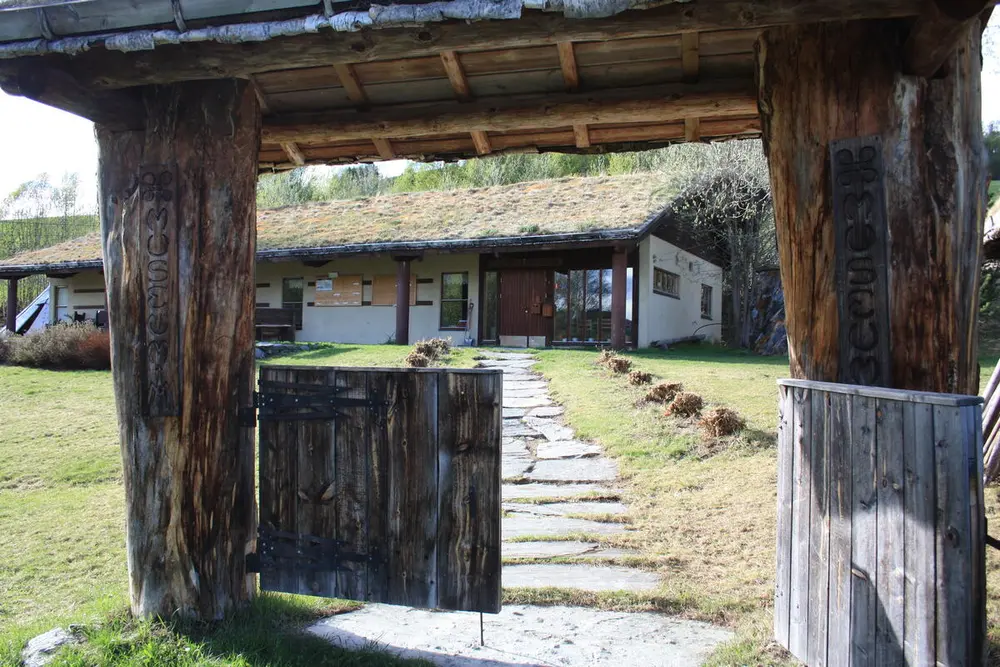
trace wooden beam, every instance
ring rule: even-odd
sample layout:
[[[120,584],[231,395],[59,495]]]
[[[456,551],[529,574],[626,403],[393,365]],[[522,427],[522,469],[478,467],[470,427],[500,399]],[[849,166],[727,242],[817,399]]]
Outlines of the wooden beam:
[[[358,105],[364,105],[368,103],[368,98],[352,64],[348,63],[343,64],[335,63],[334,68],[341,83],[351,101]]]
[[[527,128],[569,127],[577,124],[655,122],[680,121],[688,117],[752,116],[757,113],[756,98],[745,81],[705,84],[673,84],[635,89],[617,89],[584,94],[558,94],[545,97],[534,95],[485,100],[463,104],[409,105],[366,112],[331,112],[272,116],[263,127],[263,140],[267,143],[297,142],[316,143],[333,140],[410,137],[469,132],[475,130],[503,132]]]
[[[682,67],[684,80],[688,82],[696,82],[699,78],[699,60],[700,38],[697,32],[682,33],[681,39],[682,51]]]
[[[271,113],[269,101],[255,76],[248,77],[251,88],[258,101],[258,102],[262,116]]]
[[[470,85],[459,58],[458,54],[454,51],[446,51],[441,53],[440,57],[452,87],[459,101],[466,102],[472,100],[472,94]]]
[[[295,142],[284,142],[280,145],[292,162],[297,166],[305,166],[305,159],[301,151]]]
[[[908,74],[924,77],[934,76],[948,58],[965,39],[970,26],[980,19],[984,11],[996,5],[995,0],[932,0],[927,3],[926,9],[915,22],[903,47],[904,63],[904,71]]]
[[[796,2],[709,0],[694,2],[674,2],[654,9],[625,12],[610,18],[581,20],[548,13],[525,12],[526,18],[518,21],[448,22],[417,27],[368,30],[358,33],[322,31],[318,33],[276,38],[262,42],[232,44],[204,42],[159,46],[155,50],[124,53],[97,47],[69,58],[61,56],[41,56],[0,63],[0,71],[18,67],[21,60],[49,60],[65,64],[85,87],[114,88],[233,76],[244,77],[258,72],[436,55],[448,51],[524,48],[568,41],[603,41],[699,31],[764,28],[768,26],[862,19],[879,19],[916,16],[922,12],[924,0],[844,0],[835,4],[825,0],[800,0]]]
[[[493,149],[490,141],[487,132],[480,130],[475,130],[470,133],[477,152],[480,155],[486,155],[491,153]]]
[[[700,124],[700,119],[696,117],[690,117],[685,119],[685,140],[688,142],[695,142],[699,141],[701,137]]]
[[[578,148],[586,148],[591,146],[590,136],[588,126],[585,124],[575,124],[573,128],[575,143]]]
[[[17,334],[17,329],[16,324],[18,313],[18,278],[8,278],[7,293],[7,301],[5,315],[5,324],[8,334]]]
[[[391,143],[388,139],[382,138],[374,138],[372,141],[380,157],[385,160],[390,160],[395,159],[396,155]]]
[[[573,42],[570,41],[557,43],[561,69],[567,92],[574,92],[578,90],[580,85],[579,73],[575,56]]]
[[[90,90],[65,71],[49,67],[26,67],[5,75],[0,70],[0,89],[11,95],[24,97],[68,112],[83,117],[117,131],[143,128],[145,120],[145,110],[140,97],[135,91]]]

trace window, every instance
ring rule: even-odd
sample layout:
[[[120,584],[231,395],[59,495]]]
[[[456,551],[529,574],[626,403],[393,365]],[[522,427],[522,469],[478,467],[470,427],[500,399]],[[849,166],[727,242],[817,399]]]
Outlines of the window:
[[[554,342],[598,343],[609,342],[611,335],[612,269],[590,269],[585,270],[555,271],[554,276]],[[632,269],[628,268],[626,274],[626,336],[630,335],[631,309]]]
[[[293,312],[293,319],[296,330],[302,330],[303,314],[303,302],[304,278],[284,278],[282,285],[282,308],[292,310]]]
[[[701,284],[701,316],[705,319],[712,319],[712,303],[713,289],[710,285]]]
[[[462,330],[466,329],[468,314],[468,272],[459,273],[442,273],[440,321],[440,329],[447,329]]]
[[[654,267],[654,278],[653,291],[659,294],[679,298],[680,294],[680,276],[662,269]]]

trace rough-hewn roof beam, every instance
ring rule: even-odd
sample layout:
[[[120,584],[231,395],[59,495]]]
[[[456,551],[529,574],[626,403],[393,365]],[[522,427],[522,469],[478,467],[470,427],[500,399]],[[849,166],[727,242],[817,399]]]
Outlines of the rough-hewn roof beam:
[[[632,123],[680,121],[688,117],[750,116],[757,113],[756,96],[748,82],[739,81],[705,84],[679,84],[546,96],[530,95],[478,101],[464,104],[416,104],[384,109],[373,109],[362,113],[341,111],[268,117],[263,128],[263,141],[270,143],[297,141],[309,143],[337,140],[414,137],[468,132],[472,130],[504,132],[527,128],[539,129],[598,123]]]
[[[904,65],[907,73],[925,77],[933,76],[956,49],[960,41],[964,40],[968,30],[974,21],[978,20],[984,11],[996,4],[995,0],[931,0],[927,2],[926,9],[915,22],[904,46]]]
[[[72,57],[48,56],[0,62],[0,71],[17,66],[17,62],[45,58],[73,67],[72,72],[84,86],[116,88],[205,78],[242,77],[258,72],[356,62],[425,56],[450,51],[515,48],[551,44],[566,41],[598,41],[699,31],[765,27],[784,24],[916,16],[922,12],[925,0],[806,0],[775,2],[771,0],[699,0],[695,2],[675,2],[655,9],[627,12],[605,19],[568,19],[559,15],[527,11],[521,21],[449,22],[418,27],[371,30],[357,33],[324,31],[258,42],[233,44],[205,42],[159,47],[153,50],[124,53],[97,47]]]

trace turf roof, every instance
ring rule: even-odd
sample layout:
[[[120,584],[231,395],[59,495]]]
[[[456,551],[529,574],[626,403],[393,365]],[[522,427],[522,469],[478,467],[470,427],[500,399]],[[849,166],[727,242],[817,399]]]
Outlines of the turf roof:
[[[505,240],[616,230],[640,230],[667,205],[663,183],[652,173],[609,177],[581,177],[529,182],[486,188],[422,192],[379,196],[363,199],[316,203],[258,211],[258,251],[337,247],[380,243],[497,239],[497,246],[503,246]],[[25,266],[98,261],[102,258],[99,232],[87,236],[0,260],[0,266]]]

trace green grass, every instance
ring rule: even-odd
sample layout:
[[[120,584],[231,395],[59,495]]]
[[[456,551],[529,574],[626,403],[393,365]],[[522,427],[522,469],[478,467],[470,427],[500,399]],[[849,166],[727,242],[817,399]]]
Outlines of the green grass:
[[[397,345],[372,345],[324,344],[315,349],[286,356],[275,357],[265,360],[263,364],[369,367],[402,367],[406,356],[413,347]],[[437,367],[473,367],[476,362],[474,358],[481,350],[476,348],[453,347],[450,353],[433,364]]]

